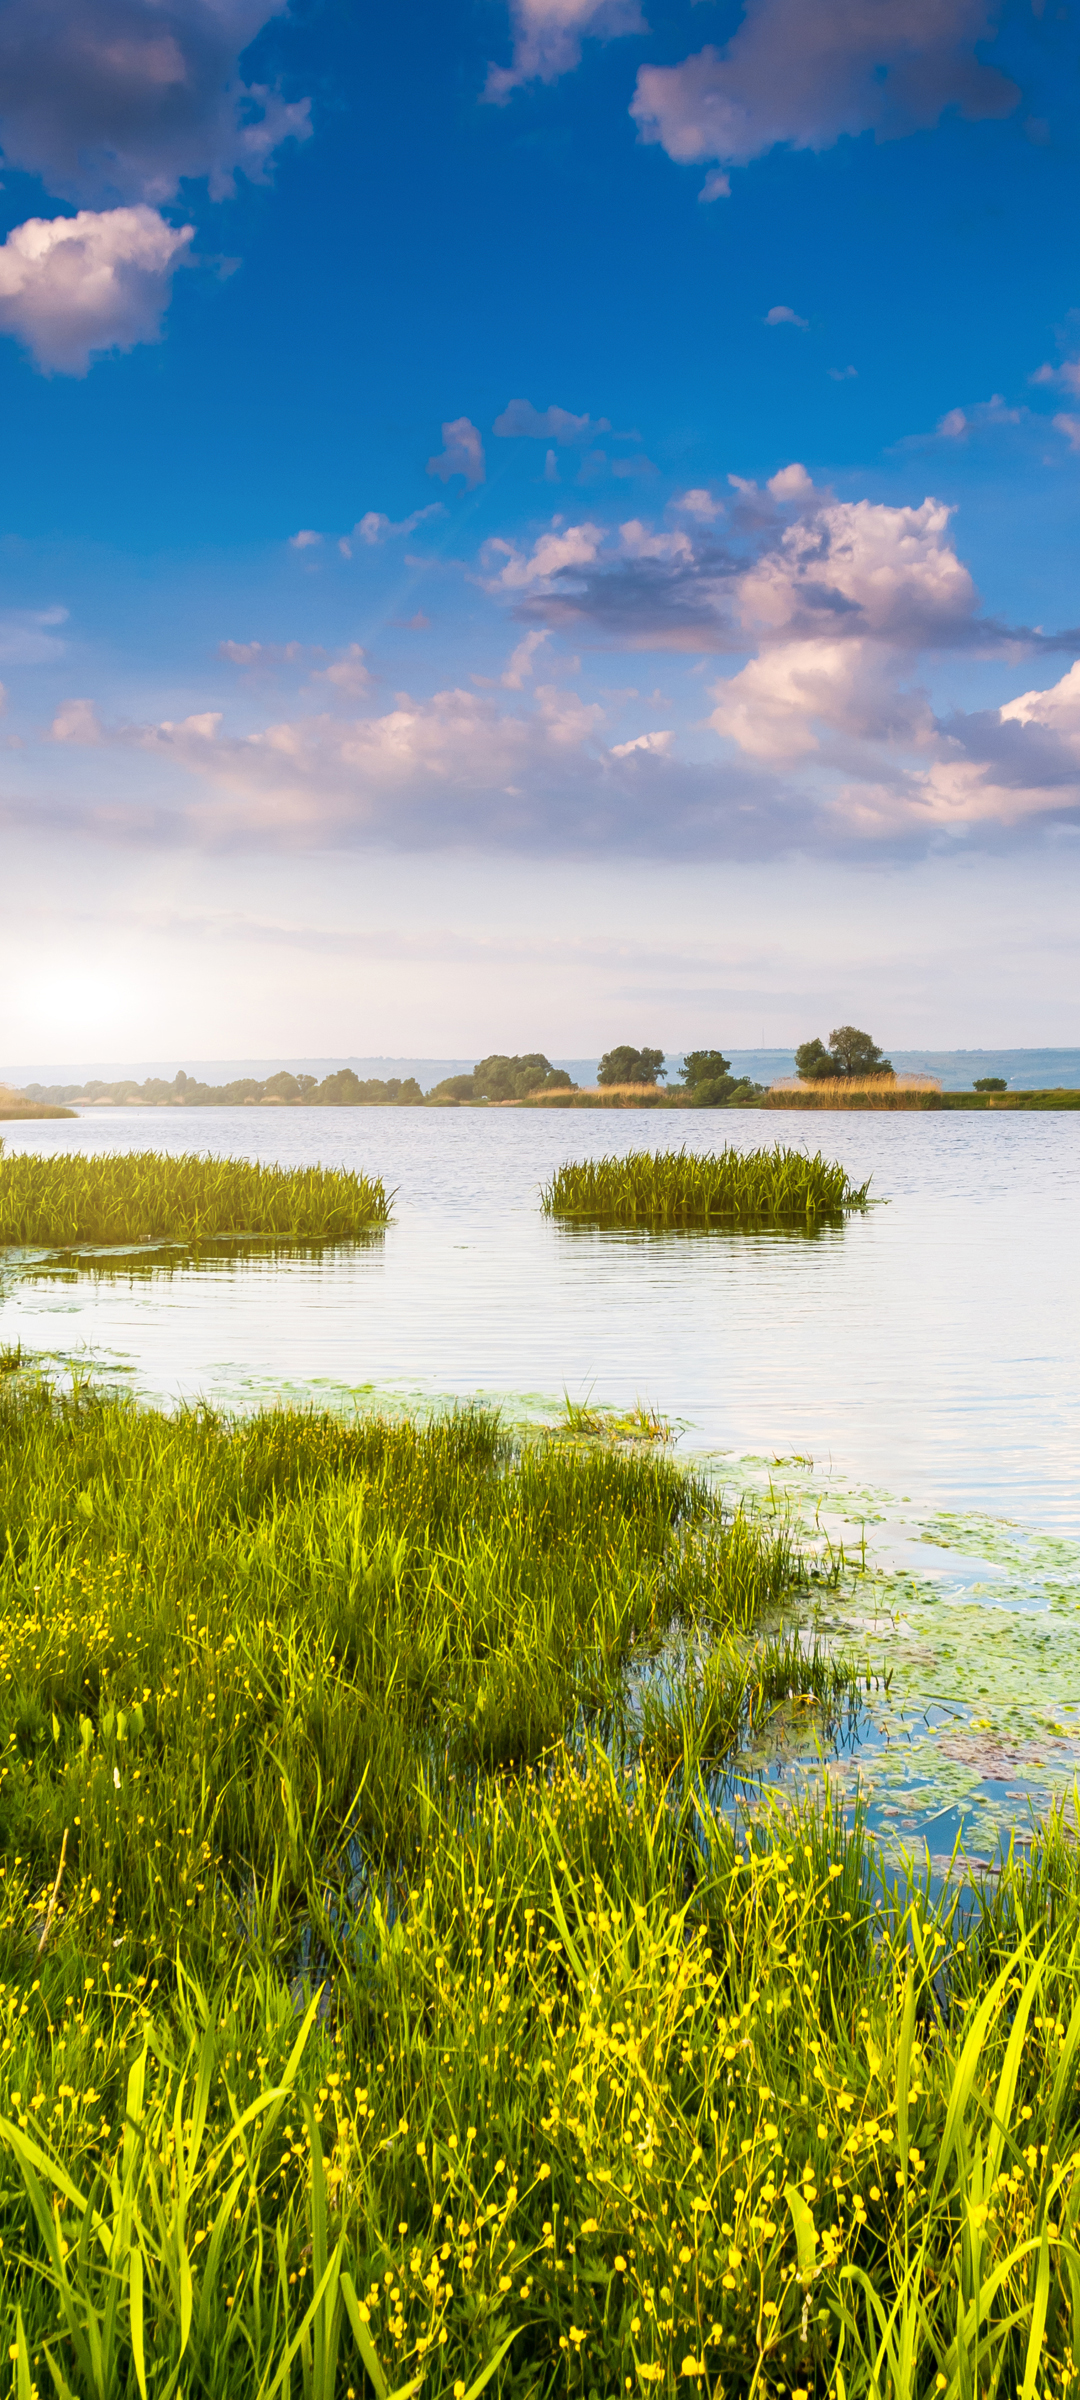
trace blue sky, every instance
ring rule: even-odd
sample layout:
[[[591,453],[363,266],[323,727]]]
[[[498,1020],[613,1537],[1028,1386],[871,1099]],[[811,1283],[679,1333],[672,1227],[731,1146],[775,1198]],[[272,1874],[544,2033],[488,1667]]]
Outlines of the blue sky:
[[[1075,11],[967,0],[536,0],[355,10],[338,1],[0,0],[0,385],[7,461],[0,603],[0,1012],[6,1055],[378,1051],[791,1041],[851,1016],[894,1044],[1080,1041],[1075,925],[1080,871],[1080,306]]]

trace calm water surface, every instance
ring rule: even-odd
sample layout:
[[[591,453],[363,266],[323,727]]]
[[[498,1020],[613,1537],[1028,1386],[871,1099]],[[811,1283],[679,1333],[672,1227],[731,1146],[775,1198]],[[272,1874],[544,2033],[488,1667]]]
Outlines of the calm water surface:
[[[875,1775],[876,1803],[908,1831],[938,1814],[946,1840],[975,1807],[1007,1814],[1067,1782],[1080,1758],[1072,1701],[1080,1701],[1080,1249],[1077,1234],[1078,1115],[815,1116],[814,1121],[737,1112],[674,1118],[603,1113],[93,1109],[77,1121],[3,1127],[8,1148],[51,1151],[152,1147],[364,1167],[398,1191],[385,1238],[322,1258],[246,1259],[107,1278],[24,1256],[0,1269],[0,1342],[96,1365],[148,1397],[246,1404],[268,1396],[505,1397],[517,1412],[556,1406],[564,1393],[620,1407],[645,1400],[680,1425],[680,1446],[718,1458],[726,1482],[779,1492],[802,1519],[850,1545],[866,1536],[873,1571],[826,1628],[892,1666],[893,1684],[856,1745],[858,1773]],[[562,1158],[649,1145],[753,1147],[778,1137],[838,1156],[881,1204],[812,1240],[783,1234],[632,1235],[563,1229],[539,1214],[538,1187]]]

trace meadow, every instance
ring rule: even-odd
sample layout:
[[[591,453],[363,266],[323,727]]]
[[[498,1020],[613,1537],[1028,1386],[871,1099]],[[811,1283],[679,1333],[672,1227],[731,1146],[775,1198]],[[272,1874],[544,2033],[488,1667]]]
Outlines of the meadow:
[[[3,1157],[0,1142],[0,1245],[64,1247],[83,1242],[118,1245],[165,1239],[192,1243],[229,1237],[265,1237],[280,1240],[330,1240],[354,1237],[390,1221],[390,1200],[379,1177],[318,1166],[283,1168],[245,1160],[137,1151],[91,1155],[75,1151],[48,1156],[25,1153]]]
[[[729,1510],[628,1421],[621,1440],[593,1439],[580,1417],[522,1445],[476,1410],[413,1423],[270,1411],[236,1422],[201,1409],[169,1417],[12,1373],[0,1383],[0,2299],[15,2397],[196,2396],[541,2395],[671,2391],[805,2400],[1070,2393],[1080,2364],[1077,1860],[1059,1829],[982,1893],[885,1884],[858,1829],[791,1814],[737,1830],[722,1811],[725,1760],[755,1715],[814,1712],[827,1745],[853,1679],[791,1636],[789,1602],[842,1565],[801,1555],[781,1528]]]
[[[870,1185],[853,1186],[841,1164],[778,1146],[746,1153],[730,1146],[715,1154],[696,1154],[688,1150],[628,1153],[563,1164],[542,1191],[542,1207],[551,1216],[623,1226],[672,1227],[717,1224],[813,1225],[866,1205]]]

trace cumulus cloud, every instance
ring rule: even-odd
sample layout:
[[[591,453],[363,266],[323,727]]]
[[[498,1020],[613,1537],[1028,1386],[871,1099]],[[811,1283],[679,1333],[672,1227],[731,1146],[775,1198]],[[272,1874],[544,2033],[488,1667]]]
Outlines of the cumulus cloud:
[[[802,330],[807,330],[809,321],[799,315],[787,305],[776,305],[769,309],[764,319],[765,326],[772,327],[788,324]]]
[[[642,67],[631,106],[643,142],[659,143],[673,160],[685,163],[719,162],[722,168],[745,164],[780,144],[818,152],[844,136],[872,132],[882,141],[935,125],[948,107],[971,119],[1004,117],[1017,105],[1018,87],[975,51],[995,30],[995,9],[984,0],[785,0],[750,0],[741,23],[722,50],[710,45],[673,67]]]
[[[1056,413],[1052,421],[1054,429],[1064,436],[1073,450],[1080,450],[1080,417],[1066,412]]]
[[[289,538],[289,546],[298,551],[302,551],[321,545],[323,537],[321,533],[313,529],[303,528]]]
[[[20,339],[43,371],[85,375],[93,354],[111,350],[128,351],[138,343],[158,341],[175,267],[183,262],[194,232],[192,226],[173,228],[154,210],[142,204],[99,213],[84,209],[71,218],[31,219],[14,228],[0,247],[0,329]]]
[[[578,623],[625,645],[703,652],[748,649],[763,640],[872,638],[908,647],[1002,649],[1015,640],[980,617],[974,584],[950,541],[950,509],[931,497],[914,509],[864,501],[842,502],[816,490],[804,467],[794,462],[774,475],[764,490],[736,478],[731,530],[722,535],[700,509],[681,528],[657,530],[638,517],[611,529],[590,521],[569,527],[560,519],[526,551],[507,541],[490,542],[480,554],[490,587],[515,595],[518,615],[553,625]]]
[[[588,565],[595,559],[604,538],[603,528],[589,522],[564,529],[556,518],[554,530],[537,538],[530,553],[523,553],[518,546],[498,537],[486,542],[480,558],[490,578],[489,588],[510,592],[550,588],[565,569]]]
[[[712,689],[718,703],[709,720],[715,731],[734,740],[743,752],[758,759],[786,763],[820,750],[822,728],[863,741],[925,740],[932,725],[926,697],[898,690],[894,655],[867,641],[845,642],[814,638],[770,648]]]
[[[637,0],[510,0],[513,41],[512,64],[508,67],[490,65],[484,95],[488,101],[505,104],[514,90],[532,79],[548,83],[579,65],[583,40],[587,35],[605,39],[648,30]]]
[[[232,193],[237,173],[262,181],[274,153],[286,139],[306,140],[311,130],[309,101],[286,101],[274,87],[242,81],[239,57],[267,23],[282,11],[286,0],[6,0],[0,15],[0,142],[7,167],[38,175],[49,191],[76,202],[140,201],[159,204],[174,198],[183,178],[206,178],[213,199]]]
[[[691,488],[675,498],[670,505],[675,510],[688,515],[699,522],[712,523],[724,513],[723,506],[706,488]]]
[[[486,465],[482,441],[479,429],[463,416],[456,420],[444,422],[442,428],[443,452],[427,460],[427,474],[437,477],[445,483],[458,474],[463,476],[467,488],[471,489],[485,481]]]
[[[512,399],[494,423],[493,430],[497,437],[535,439],[567,445],[589,442],[597,436],[611,431],[610,421],[605,418],[593,420],[587,415],[578,415],[553,405],[540,412],[527,399]]]

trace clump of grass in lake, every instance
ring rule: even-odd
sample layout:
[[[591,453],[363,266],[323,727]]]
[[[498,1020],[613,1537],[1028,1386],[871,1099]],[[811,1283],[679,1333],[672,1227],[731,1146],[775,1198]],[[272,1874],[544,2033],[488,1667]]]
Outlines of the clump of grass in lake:
[[[688,1710],[682,1745],[617,1757],[587,1734],[540,1747],[557,1714],[616,1696],[626,1660],[681,1627],[706,1657],[767,1617],[809,1565],[666,1458],[555,1441],[517,1451],[476,1411],[417,1427],[271,1412],[237,1425],[200,1411],[173,1419],[89,1398],[63,1403],[34,1388],[0,1400],[0,2300],[16,2394],[327,2400],[423,2389],[437,2400],[700,2390],[715,2400],[910,2400],[1068,2393],[1075,2385],[1080,2033],[1077,1852],[1054,1832],[984,1900],[879,1883],[862,1835],[814,1817],[768,1818],[742,1843],[708,1796],[714,1733]],[[815,1669],[793,1649],[793,1697]]]
[[[190,1242],[242,1235],[287,1239],[346,1239],[388,1222],[391,1203],[381,1180],[346,1170],[311,1167],[283,1168],[245,1160],[134,1151],[91,1155],[76,1152],[51,1156],[26,1153],[0,1158],[0,1244],[64,1247],[82,1242],[114,1244],[170,1239]]]
[[[630,1153],[564,1163],[541,1192],[544,1211],[554,1216],[625,1226],[675,1227],[732,1223],[810,1226],[866,1204],[870,1184],[852,1185],[844,1167],[817,1154],[810,1158],[802,1150],[782,1147],[744,1152],[730,1146],[711,1154],[681,1150]]]

